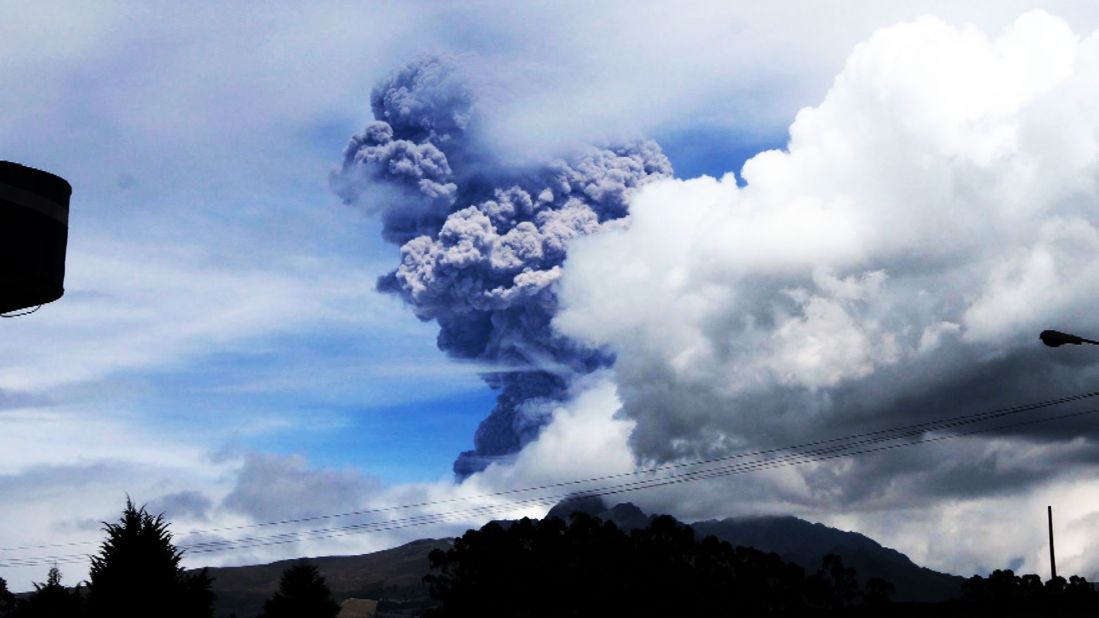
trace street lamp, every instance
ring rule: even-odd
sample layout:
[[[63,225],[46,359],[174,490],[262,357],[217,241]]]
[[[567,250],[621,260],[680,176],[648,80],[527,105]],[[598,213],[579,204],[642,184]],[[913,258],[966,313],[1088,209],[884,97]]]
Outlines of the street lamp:
[[[1040,340],[1046,345],[1052,347],[1058,347],[1065,344],[1078,345],[1085,343],[1095,345],[1099,345],[1099,341],[1083,338],[1079,336],[1054,330],[1043,330],[1039,336]]]
[[[1076,335],[1053,330],[1043,330],[1039,336],[1040,340],[1046,345],[1050,347],[1057,347],[1068,344],[1071,345],[1080,345],[1085,343],[1095,345],[1099,345],[1099,341],[1084,338]],[[1057,578],[1054,543],[1054,531],[1052,517],[1052,506],[1047,506],[1049,541],[1049,548],[1051,564],[1051,581]]]

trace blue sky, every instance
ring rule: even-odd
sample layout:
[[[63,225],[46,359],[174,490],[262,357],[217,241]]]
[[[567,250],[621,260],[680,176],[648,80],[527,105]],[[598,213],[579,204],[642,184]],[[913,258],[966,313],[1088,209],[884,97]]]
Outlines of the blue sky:
[[[114,516],[127,492],[154,505],[189,491],[209,497],[206,512],[177,517],[185,529],[252,522],[289,513],[314,513],[454,491],[449,468],[495,400],[477,374],[492,367],[449,359],[435,347],[436,325],[419,321],[399,299],[375,292],[374,280],[398,265],[399,248],[381,241],[379,221],[340,202],[327,181],[350,137],[370,121],[369,98],[373,84],[421,53],[452,54],[481,100],[487,137],[501,155],[522,162],[561,157],[576,145],[644,135],[658,141],[681,179],[736,172],[758,152],[785,147],[800,110],[830,101],[853,51],[882,28],[931,13],[951,27],[998,35],[1033,3],[845,2],[811,13],[800,3],[697,3],[685,10],[658,3],[464,3],[314,3],[306,7],[241,6],[105,3],[86,5],[0,3],[0,157],[60,173],[73,184],[66,297],[31,317],[0,323],[0,490],[0,547],[96,538],[95,522]],[[935,497],[920,526],[901,526],[899,505],[918,489],[872,502],[812,500],[807,480],[780,477],[746,509],[790,512],[872,533],[937,566],[975,569],[1021,557],[1033,569],[1040,547],[1002,548],[991,540],[950,554],[922,542],[926,529],[962,528],[993,501]],[[656,361],[647,352],[669,350],[669,367],[690,367],[692,357],[666,339],[637,339],[602,321],[601,309],[574,299],[570,331],[633,358],[613,376],[629,416],[653,431],[650,456],[684,456],[659,451],[651,411],[631,407],[629,370]],[[1081,39],[1099,28],[1099,13],[1085,3],[1039,2]],[[593,265],[566,282],[586,298],[600,299],[592,280],[626,298],[636,290]],[[490,490],[552,477],[544,459],[476,482]],[[261,468],[301,481],[283,494],[260,495],[242,481]],[[789,290],[813,278],[822,289],[864,289],[867,280],[815,274],[787,282],[777,297],[800,303]],[[393,535],[344,546],[303,544],[280,552],[366,551],[407,539]],[[652,499],[652,505],[683,504],[683,516],[723,514],[732,506],[708,499],[688,504],[669,494]],[[1093,495],[1070,480],[1028,490],[1026,500]],[[850,375],[797,374],[815,392],[864,376],[856,358]],[[0,570],[17,590],[45,577],[37,567]],[[599,421],[575,417],[576,426],[610,435],[622,429],[606,413]],[[639,252],[626,236],[622,247],[586,244],[588,260],[612,249]],[[600,459],[578,457],[574,474],[602,472]],[[662,316],[622,314],[641,332]],[[707,190],[691,186],[667,200],[685,204]],[[256,552],[223,559],[238,562],[283,556]],[[1074,315],[1077,299],[1065,297],[1061,317]],[[723,422],[699,416],[692,422],[724,430]],[[695,266],[723,253],[684,257]],[[687,335],[709,331],[711,315]],[[716,276],[706,282],[718,291],[728,280]],[[772,168],[758,165],[762,186]],[[864,362],[889,364],[880,354]]]

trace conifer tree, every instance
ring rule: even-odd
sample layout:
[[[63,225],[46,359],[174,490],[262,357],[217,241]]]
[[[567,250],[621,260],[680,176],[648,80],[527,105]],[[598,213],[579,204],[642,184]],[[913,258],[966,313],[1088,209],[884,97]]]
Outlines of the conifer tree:
[[[46,584],[34,583],[35,590],[29,597],[19,603],[16,609],[11,615],[15,618],[77,618],[83,615],[84,606],[79,586],[71,591],[61,584],[62,575],[56,566],[49,569]]]
[[[142,507],[138,509],[128,497],[126,507],[118,523],[103,523],[107,538],[103,543],[98,554],[92,558],[89,582],[89,603],[93,618],[135,618],[153,615],[169,618],[210,618],[213,614],[213,595],[210,589],[211,581],[205,570],[187,575],[180,565],[182,554],[171,542],[172,537],[162,515],[153,516]]]
[[[14,610],[15,604],[15,595],[9,591],[6,580],[0,577],[0,618],[3,618],[7,616]]]
[[[341,608],[332,598],[331,593],[324,578],[319,573],[315,565],[300,563],[287,568],[281,578],[278,591],[265,604],[259,618],[334,618]]]

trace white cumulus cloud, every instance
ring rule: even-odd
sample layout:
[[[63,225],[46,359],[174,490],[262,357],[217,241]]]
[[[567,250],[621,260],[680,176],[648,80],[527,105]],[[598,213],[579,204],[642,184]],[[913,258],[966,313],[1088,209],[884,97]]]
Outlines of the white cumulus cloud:
[[[739,187],[735,175],[654,182],[633,199],[629,224],[573,242],[560,282],[564,308],[554,324],[565,334],[611,350],[618,356],[614,370],[626,415],[637,422],[631,443],[641,457],[663,461],[763,443],[790,445],[818,432],[845,433],[1084,390],[1099,361],[1040,348],[1036,334],[1049,326],[1099,333],[1093,307],[1099,284],[1099,117],[1092,113],[1099,98],[1099,36],[1080,37],[1062,20],[1040,11],[1024,14],[997,36],[927,17],[880,30],[854,49],[823,101],[796,114],[785,149],[761,153],[745,163]]]

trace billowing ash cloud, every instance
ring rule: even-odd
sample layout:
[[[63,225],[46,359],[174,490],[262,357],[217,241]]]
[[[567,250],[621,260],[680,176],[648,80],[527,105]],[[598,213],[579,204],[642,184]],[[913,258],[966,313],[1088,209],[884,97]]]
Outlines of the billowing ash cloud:
[[[420,319],[439,323],[438,347],[454,357],[499,363],[501,370],[485,377],[489,384],[500,392],[496,407],[475,433],[475,450],[463,453],[454,464],[460,478],[483,468],[496,457],[513,454],[535,437],[547,421],[552,404],[563,398],[572,379],[608,365],[611,357],[597,346],[583,345],[554,331],[550,324],[558,309],[557,286],[570,241],[607,227],[626,216],[630,195],[648,181],[671,176],[671,165],[656,143],[645,141],[604,148],[591,147],[566,160],[555,160],[538,167],[515,168],[496,159],[488,146],[477,139],[474,99],[448,60],[425,57],[388,76],[372,93],[371,106],[375,120],[350,141],[341,170],[333,175],[332,185],[345,202],[361,206],[381,216],[385,240],[401,245],[401,264],[378,282],[378,288],[402,297]]]
[[[1099,64],[1099,36],[1078,40],[1065,23],[1040,12],[1024,15],[997,39],[928,18],[880,31],[856,49],[821,104],[801,111],[791,126],[787,150],[760,153],[743,167],[743,188],[732,177],[654,182],[638,192],[631,206],[630,225],[574,242],[562,282],[562,311],[555,323],[563,332],[596,347],[608,346],[617,356],[614,371],[626,414],[637,422],[631,444],[641,457],[663,460],[720,454],[765,444],[783,445],[1092,390],[1099,373],[1095,349],[1045,349],[1036,338],[1045,327],[1099,334]],[[943,452],[932,449],[850,462],[843,472],[805,473],[806,484],[845,502],[870,497],[1002,491],[1045,477],[1047,470],[992,439]],[[1086,423],[1058,423],[1025,428],[1027,439],[1048,443],[1095,435]]]

